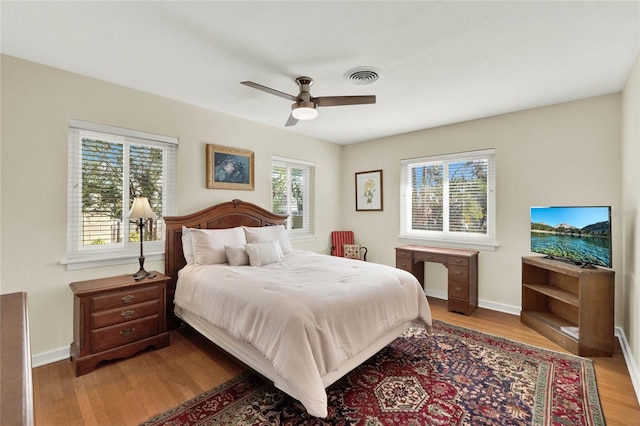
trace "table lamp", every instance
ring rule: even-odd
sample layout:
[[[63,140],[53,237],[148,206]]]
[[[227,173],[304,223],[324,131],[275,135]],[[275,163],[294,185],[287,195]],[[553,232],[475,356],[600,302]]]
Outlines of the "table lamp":
[[[143,231],[144,229],[144,219],[156,219],[157,217],[151,208],[147,197],[138,196],[134,199],[132,207],[128,215],[128,219],[138,219],[138,223],[140,239],[140,254],[139,259],[140,269],[134,274],[134,278],[141,279],[151,274],[144,269],[143,241],[144,237]]]

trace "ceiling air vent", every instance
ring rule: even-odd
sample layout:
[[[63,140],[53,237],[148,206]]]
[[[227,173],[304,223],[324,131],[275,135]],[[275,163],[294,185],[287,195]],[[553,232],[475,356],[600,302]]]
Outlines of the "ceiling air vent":
[[[371,84],[375,82],[379,79],[380,74],[380,70],[376,68],[372,67],[357,67],[351,69],[344,74],[344,78],[351,83],[360,85]]]

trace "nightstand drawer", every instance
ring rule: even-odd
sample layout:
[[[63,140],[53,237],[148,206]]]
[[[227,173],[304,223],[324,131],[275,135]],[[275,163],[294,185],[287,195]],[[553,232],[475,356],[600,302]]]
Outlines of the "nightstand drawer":
[[[94,352],[100,352],[117,347],[158,334],[159,330],[158,323],[158,314],[153,316],[134,321],[129,321],[125,323],[96,330],[91,332],[91,350]]]
[[[469,272],[468,267],[450,266],[448,268],[448,279],[451,281],[455,281],[461,283],[468,283],[469,277]]]
[[[96,296],[91,297],[91,307],[92,311],[106,310],[115,308],[124,307],[157,299],[159,298],[158,293],[158,286],[153,285],[148,287],[137,289],[132,289],[125,291]]]
[[[145,303],[100,312],[91,314],[91,330],[145,317],[159,313],[160,307],[159,300],[156,299]]]

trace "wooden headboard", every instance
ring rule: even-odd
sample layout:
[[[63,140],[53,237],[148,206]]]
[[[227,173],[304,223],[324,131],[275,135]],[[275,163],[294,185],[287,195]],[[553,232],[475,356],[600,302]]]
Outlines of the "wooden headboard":
[[[173,317],[173,300],[178,271],[187,264],[183,254],[182,241],[182,227],[202,229],[224,229],[240,226],[259,227],[272,225],[285,224],[288,216],[276,214],[254,204],[235,199],[234,200],[212,206],[188,215],[164,217],[166,230],[165,249],[165,274],[171,277],[167,289],[167,318],[170,325]]]

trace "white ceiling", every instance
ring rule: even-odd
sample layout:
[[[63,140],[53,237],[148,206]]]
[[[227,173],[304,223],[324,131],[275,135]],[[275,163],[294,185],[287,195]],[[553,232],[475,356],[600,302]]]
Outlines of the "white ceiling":
[[[317,120],[301,122],[287,130],[342,144],[346,144],[411,131],[620,91],[640,49],[640,1],[555,2],[488,1],[464,2],[414,1],[249,1],[32,2],[1,2],[1,49],[3,53],[274,126],[283,128],[290,111],[289,101],[239,84],[247,79],[297,96],[296,76],[309,76],[315,80],[311,93],[315,96],[377,94],[377,104],[320,108]],[[343,78],[344,73],[356,66],[372,66],[381,70],[381,78],[371,85],[354,85]]]

